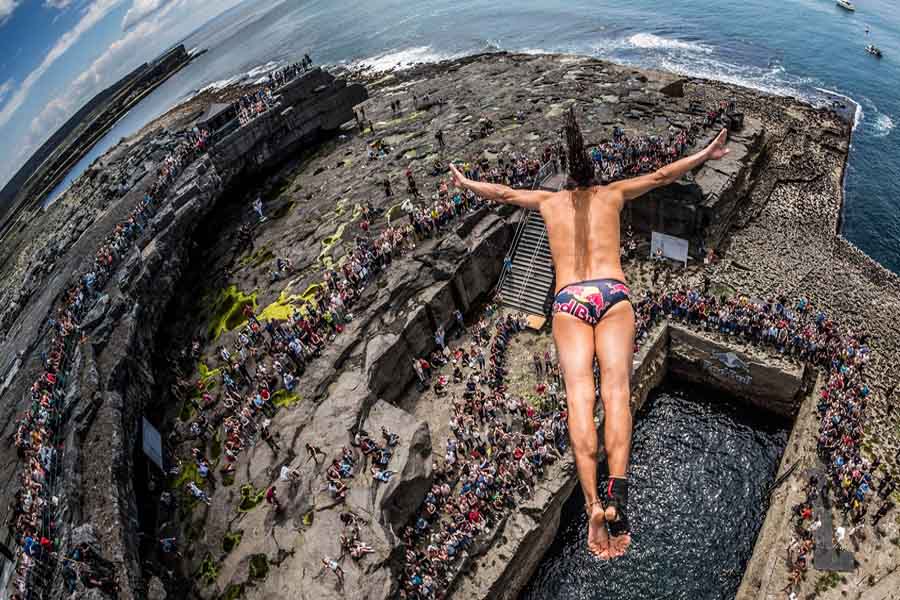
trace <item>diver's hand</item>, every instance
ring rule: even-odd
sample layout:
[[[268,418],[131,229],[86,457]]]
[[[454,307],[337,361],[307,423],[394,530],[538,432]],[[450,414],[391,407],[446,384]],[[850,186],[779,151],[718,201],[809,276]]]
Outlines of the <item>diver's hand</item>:
[[[466,177],[459,171],[455,164],[451,162],[449,165],[452,180],[452,184],[458,188],[465,188],[468,181]]]
[[[717,136],[706,149],[706,156],[707,160],[718,160],[729,154],[730,150],[726,146],[728,130],[723,128]]]

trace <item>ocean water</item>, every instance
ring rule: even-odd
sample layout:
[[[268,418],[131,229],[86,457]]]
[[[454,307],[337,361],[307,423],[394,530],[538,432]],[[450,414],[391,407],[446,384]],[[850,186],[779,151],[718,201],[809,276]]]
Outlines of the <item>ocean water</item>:
[[[788,436],[787,425],[738,406],[715,391],[669,384],[654,392],[635,421],[629,501],[634,546],[623,558],[601,563],[586,551],[587,519],[583,510],[584,500],[579,487],[563,508],[560,531],[519,600],[601,600],[609,598],[620,600],[726,600],[734,598],[768,507],[767,492],[772,483]]]
[[[364,63],[383,69],[493,50],[583,53],[622,63],[661,68],[813,100],[829,91],[849,96],[861,106],[847,175],[844,226],[845,236],[889,269],[900,273],[900,138],[894,130],[900,116],[900,97],[893,88],[900,79],[900,13],[892,0],[858,0],[856,13],[847,13],[830,0],[630,0],[626,3],[610,0],[520,0],[514,3],[482,0],[368,0],[248,0],[195,32],[184,41],[188,48],[208,48],[209,52],[180,72],[131,111],[72,172],[58,190],[62,190],[96,158],[123,137],[133,133],[150,120],[204,87],[257,79],[270,69],[309,53],[317,63]],[[885,57],[879,61],[863,52],[869,40],[881,47]]]

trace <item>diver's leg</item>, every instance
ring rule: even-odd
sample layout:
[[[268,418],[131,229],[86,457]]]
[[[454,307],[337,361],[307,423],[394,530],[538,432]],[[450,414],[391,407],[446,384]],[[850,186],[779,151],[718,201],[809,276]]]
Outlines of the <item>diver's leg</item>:
[[[585,499],[589,517],[588,548],[593,554],[603,559],[609,558],[609,542],[604,520],[604,512],[598,496],[597,476],[598,462],[598,440],[594,419],[595,404],[593,367],[594,353],[594,335],[592,326],[568,314],[558,313],[553,318],[553,334],[565,383],[568,409],[568,426],[579,479]]]
[[[631,448],[632,418],[630,407],[630,379],[632,367],[635,325],[633,308],[628,301],[620,301],[609,309],[594,329],[596,354],[600,368],[601,392],[605,415],[604,430],[604,440],[611,481],[604,490],[605,500],[608,504],[606,514],[611,536],[610,551],[612,556],[619,556],[624,553],[631,541],[627,524],[627,515],[615,508],[620,505],[622,510],[627,500],[627,472]]]

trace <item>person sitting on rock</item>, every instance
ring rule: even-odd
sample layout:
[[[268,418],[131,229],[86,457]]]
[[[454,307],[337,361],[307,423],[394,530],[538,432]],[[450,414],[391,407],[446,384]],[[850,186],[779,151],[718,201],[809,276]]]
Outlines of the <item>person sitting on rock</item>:
[[[398,444],[399,440],[399,436],[397,434],[390,432],[383,426],[381,429],[382,436],[386,441],[387,445],[390,447],[394,447]]]
[[[394,475],[393,471],[385,469],[380,471],[376,466],[372,466],[371,471],[374,481],[379,481],[385,483],[389,482],[393,475]]]

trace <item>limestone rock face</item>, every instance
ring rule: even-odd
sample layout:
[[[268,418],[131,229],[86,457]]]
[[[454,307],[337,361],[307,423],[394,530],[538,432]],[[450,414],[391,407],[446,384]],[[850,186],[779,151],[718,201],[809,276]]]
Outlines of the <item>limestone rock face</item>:
[[[84,318],[81,324],[83,329],[90,330],[100,322],[105,315],[110,303],[110,298],[108,294],[103,294],[97,300],[95,304]]]
[[[670,373],[684,380],[722,389],[756,407],[771,411],[783,416],[793,416],[798,409],[801,393],[805,386],[805,367],[755,352],[743,351],[735,343],[727,346],[711,337],[675,324],[669,324],[669,349]]]
[[[154,576],[149,580],[147,596],[149,600],[167,600],[167,594],[164,586],[162,582],[159,578]]]
[[[388,469],[397,472],[388,483],[379,485],[375,502],[380,511],[383,524],[396,531],[407,522],[421,504],[432,483],[432,443],[428,424],[423,421],[417,421],[408,413],[383,401],[378,401],[372,408],[364,426],[371,436],[378,440],[382,427],[399,436],[401,441],[395,449]]]
[[[562,509],[577,482],[574,472],[574,465],[568,456],[566,461],[553,465],[546,479],[536,487],[534,497],[527,501],[500,526],[489,547],[481,551],[486,553],[478,557],[478,568],[465,571],[458,579],[454,597],[463,598],[490,598],[500,600],[514,600],[532,575],[547,548],[551,545],[559,527]],[[467,564],[477,557],[467,557]]]

